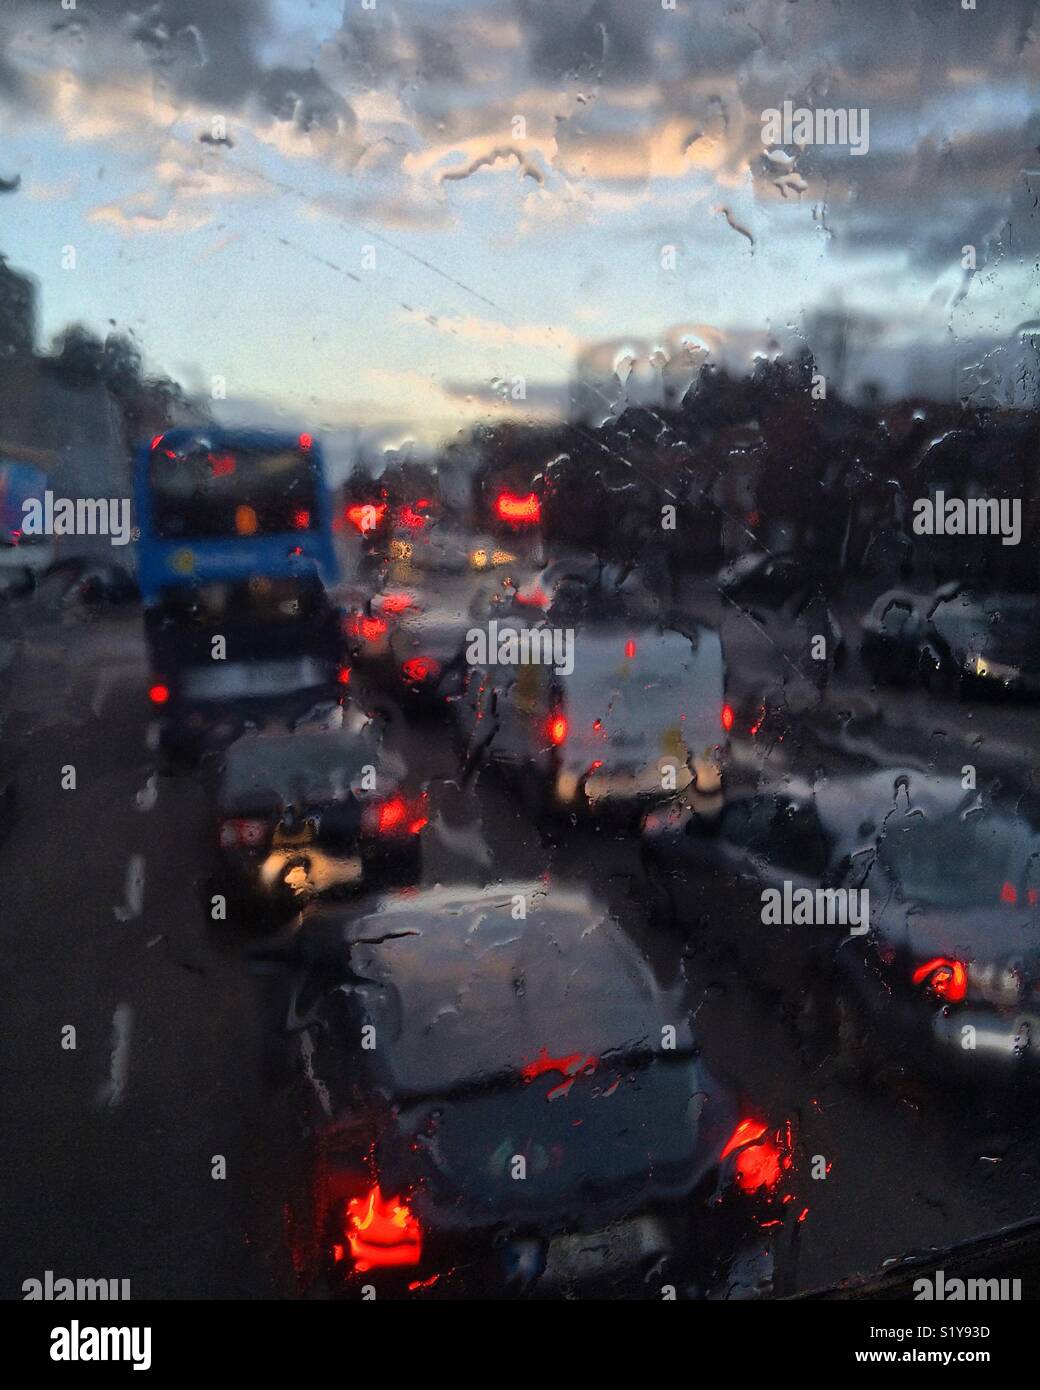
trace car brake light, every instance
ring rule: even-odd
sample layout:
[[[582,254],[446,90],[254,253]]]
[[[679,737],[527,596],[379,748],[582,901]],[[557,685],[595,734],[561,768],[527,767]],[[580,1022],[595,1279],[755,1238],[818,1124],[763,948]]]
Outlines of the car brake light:
[[[265,831],[264,821],[252,819],[233,818],[223,820],[220,824],[219,837],[222,848],[255,847],[262,843]]]
[[[233,454],[221,454],[209,453],[207,457],[211,467],[211,476],[215,478],[229,475],[234,473],[236,469],[236,461]]]
[[[785,1143],[781,1143],[779,1134],[770,1131],[764,1122],[747,1119],[740,1122],[720,1154],[720,1162],[735,1153],[734,1165],[737,1183],[745,1192],[772,1191],[778,1186],[783,1175],[792,1165],[790,1132]]]
[[[558,713],[550,716],[547,725],[547,734],[552,745],[557,747],[562,745],[566,739],[568,731],[568,719],[563,715]]]
[[[380,606],[385,613],[396,615],[403,613],[415,606],[414,598],[409,594],[403,593],[385,594],[380,601]]]
[[[310,450],[313,446],[313,437],[308,433],[301,433],[299,437],[299,445],[302,450]]]
[[[400,795],[381,802],[373,802],[364,807],[362,815],[363,825],[367,832],[382,835],[393,835],[418,834],[428,822],[427,809],[427,798],[425,793],[411,799]]]
[[[494,507],[497,517],[501,520],[514,524],[537,524],[541,518],[541,505],[537,494],[532,491],[528,495],[521,497],[507,491],[501,493],[495,500]]]
[[[346,1233],[356,1272],[363,1273],[373,1268],[413,1265],[421,1261],[422,1235],[419,1224],[406,1203],[398,1197],[384,1199],[378,1182],[364,1197],[350,1199],[347,1204]]]
[[[630,639],[625,644],[624,654],[626,658],[630,660],[634,658],[636,654],[636,643]]]
[[[967,995],[967,968],[962,962],[945,958],[935,958],[918,967],[913,973],[912,981],[915,986],[925,982],[935,995],[949,1003],[961,1002]]]
[[[399,524],[410,530],[419,530],[423,528],[429,518],[418,508],[429,507],[429,502],[425,499],[416,503],[414,507],[410,504],[406,504],[400,509],[398,517]]]
[[[728,732],[732,729],[734,721],[734,712],[732,708],[729,704],[724,704],[721,713],[721,721],[724,731]]]
[[[1000,901],[1006,904],[1013,905],[1017,904],[1018,897],[1016,888],[1010,881],[1006,881],[1002,886],[1000,893]]]
[[[347,630],[350,636],[359,637],[368,642],[374,641],[385,634],[389,628],[387,622],[381,617],[370,617],[356,613],[351,615],[348,621]]]
[[[381,523],[388,507],[383,503],[373,504],[367,503],[350,505],[346,510],[346,517],[355,527],[362,534],[375,530]]]
[[[351,678],[351,668],[347,666],[339,666],[337,673],[337,684],[344,686],[349,685]]]
[[[415,683],[421,683],[438,676],[441,668],[438,662],[431,658],[422,656],[409,659],[402,663],[402,673],[406,680]]]
[[[148,696],[152,704],[161,705],[168,702],[170,695],[169,687],[165,684],[161,682],[155,682],[149,687]]]
[[[298,530],[306,530],[310,527],[311,515],[308,509],[299,509],[293,513],[293,529]]]

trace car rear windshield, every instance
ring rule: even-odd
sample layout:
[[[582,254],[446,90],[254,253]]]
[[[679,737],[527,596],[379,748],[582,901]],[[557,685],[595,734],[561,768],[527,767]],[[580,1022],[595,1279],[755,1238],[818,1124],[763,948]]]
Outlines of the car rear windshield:
[[[1039,842],[1023,823],[981,813],[961,817],[947,816],[936,820],[920,816],[910,817],[900,829],[889,827],[881,846],[880,859],[896,880],[904,898],[939,907],[988,907],[1021,895],[1027,877],[1032,875],[1031,857]]]

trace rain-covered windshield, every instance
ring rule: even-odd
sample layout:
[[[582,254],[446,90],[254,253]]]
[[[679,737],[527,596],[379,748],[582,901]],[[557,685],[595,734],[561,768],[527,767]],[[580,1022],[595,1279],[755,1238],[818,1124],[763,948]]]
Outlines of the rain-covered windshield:
[[[820,1296],[871,1308],[881,1292],[938,1312],[981,1299],[945,1297],[942,1278],[1021,1280],[1025,1303],[1040,1287],[1040,0],[0,0],[0,866],[4,957],[1,1294],[14,1301],[34,1281],[111,1279],[176,1321],[156,1360],[187,1355],[198,1307],[239,1298],[273,1311],[232,1353],[287,1346],[275,1301],[588,1300],[698,1303],[683,1369],[723,1339],[716,1301],[770,1301],[784,1333],[760,1346],[816,1346],[799,1310]],[[964,1351],[968,1337],[927,1339],[917,1326],[904,1351]],[[344,1320],[342,1376],[363,1333]]]

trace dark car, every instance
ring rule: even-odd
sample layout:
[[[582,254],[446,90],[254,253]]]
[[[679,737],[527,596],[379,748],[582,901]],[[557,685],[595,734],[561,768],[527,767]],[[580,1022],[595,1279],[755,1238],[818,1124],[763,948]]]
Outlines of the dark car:
[[[302,1035],[317,1138],[309,1217],[295,1215],[295,1265],[336,1290],[483,1296],[624,1289],[660,1297],[663,1284],[703,1295],[728,1288],[736,1251],[757,1255],[760,1279],[768,1284],[767,1251],[791,1204],[782,1201],[793,1160],[791,1130],[742,1104],[701,1062],[677,992],[663,989],[615,916],[584,890],[549,887],[540,881],[391,895],[353,918],[326,908],[306,913],[296,942],[304,963],[293,993],[289,1024]]]
[[[882,595],[862,621],[862,658],[875,679],[902,682],[920,681],[934,693],[963,694],[971,691],[992,690],[1031,696],[1040,695],[1040,611],[1035,596],[997,593],[982,594],[948,584],[927,597],[896,590]]]
[[[516,568],[517,556],[504,545],[487,538],[438,527],[426,537],[409,542],[408,557],[390,566],[386,584],[363,604],[356,604],[346,618],[345,629],[353,658],[385,688],[406,699],[409,709],[437,709],[458,694],[463,683],[467,634],[475,621],[486,620],[516,587],[517,581],[528,571]]]
[[[508,644],[513,621],[489,630],[486,659],[470,662],[464,692],[455,706],[470,760],[479,757],[518,782],[535,813],[618,810],[628,815],[653,802],[696,801],[704,808],[718,804],[731,713],[725,703],[723,655],[717,632],[696,626],[688,633],[669,628],[606,621],[571,629],[544,622],[518,629],[517,655],[511,659]]]
[[[220,879],[235,900],[254,900],[295,905],[312,897],[374,883],[412,883],[420,878],[422,831],[427,821],[426,787],[409,780],[402,760],[385,748],[381,724],[348,705],[337,726],[284,733],[259,732],[245,735],[228,748],[216,779],[213,809]]]
[[[643,832],[653,864],[666,872],[673,915],[686,928],[710,920],[720,897],[728,904],[724,929],[752,972],[794,1007],[807,1002],[818,1017],[842,1024],[841,1044],[865,1054],[897,1054],[920,1062],[929,1057],[980,1071],[986,1060],[1040,1057],[1029,1038],[1040,1044],[1040,830],[1012,808],[989,805],[955,778],[891,768],[867,774],[826,779],[814,786],[791,778],[784,786],[733,798],[714,823],[706,823],[681,808],[651,814]],[[855,889],[862,896],[846,920],[766,924],[762,914],[763,892],[770,889],[790,893]]]
[[[163,607],[145,612],[152,671],[148,692],[159,727],[159,746],[169,767],[195,764],[207,753],[219,752],[250,726],[291,725],[322,704],[331,705],[344,698],[350,678],[340,612],[318,579],[272,579],[260,576],[246,583],[210,583],[170,594]]]

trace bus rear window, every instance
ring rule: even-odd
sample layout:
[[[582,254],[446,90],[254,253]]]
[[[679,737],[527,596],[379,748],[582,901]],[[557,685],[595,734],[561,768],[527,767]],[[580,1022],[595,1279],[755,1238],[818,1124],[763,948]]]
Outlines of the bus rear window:
[[[308,454],[294,449],[277,451],[214,449],[169,457],[161,448],[152,455],[150,477],[155,536],[166,540],[210,537],[263,536],[311,531],[316,526],[317,486],[315,463]]]

